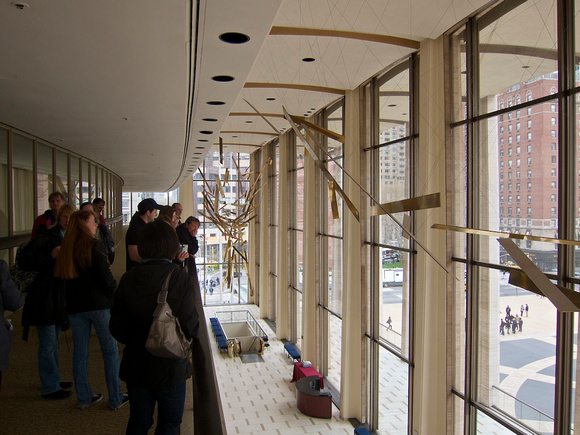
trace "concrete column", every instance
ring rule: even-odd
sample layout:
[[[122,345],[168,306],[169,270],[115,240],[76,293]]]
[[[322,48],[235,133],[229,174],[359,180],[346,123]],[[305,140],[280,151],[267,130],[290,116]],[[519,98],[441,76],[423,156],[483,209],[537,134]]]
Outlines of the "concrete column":
[[[364,374],[365,354],[363,345],[364,327],[362,320],[362,283],[361,260],[362,255],[361,224],[345,204],[343,212],[344,231],[343,256],[344,279],[343,284],[342,315],[341,391],[340,413],[342,418],[356,418],[362,421],[362,384],[365,378]],[[357,183],[361,182],[361,169],[360,94],[362,90],[358,89],[347,91],[345,96],[344,123],[345,140],[343,170],[351,176],[343,176],[345,193],[360,212],[361,205],[361,191]]]
[[[412,429],[416,434],[447,433],[446,422],[448,393],[446,371],[447,346],[446,273],[438,264],[421,249],[417,247],[415,278],[416,302],[414,320],[414,358],[415,368],[411,370],[413,390],[411,392],[413,410]],[[419,96],[420,108],[418,156],[415,169],[417,184],[416,195],[421,195],[438,192],[442,193],[442,204],[445,204],[445,130],[443,38],[435,40],[424,40],[421,45]],[[414,225],[416,238],[441,261],[445,264],[446,252],[446,232],[431,229],[432,223],[446,223],[445,206],[414,212]]]

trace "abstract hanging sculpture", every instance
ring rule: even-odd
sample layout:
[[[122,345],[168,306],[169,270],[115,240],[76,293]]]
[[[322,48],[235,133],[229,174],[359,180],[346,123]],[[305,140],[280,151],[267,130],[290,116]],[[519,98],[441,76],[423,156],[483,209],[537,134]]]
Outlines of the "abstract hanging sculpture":
[[[203,192],[204,211],[199,213],[214,224],[220,231],[227,241],[222,261],[227,264],[225,283],[227,288],[232,288],[233,265],[240,262],[244,265],[248,281],[249,295],[253,297],[253,289],[246,248],[247,240],[245,233],[249,222],[255,218],[258,205],[256,201],[257,195],[263,186],[258,184],[262,174],[268,164],[273,162],[269,159],[256,176],[250,188],[237,197],[234,202],[227,201],[223,188],[230,183],[230,172],[226,168],[223,180],[216,173],[215,178],[215,186],[213,190],[201,171],[200,172],[205,188]],[[237,163],[233,160],[236,167],[238,180],[249,180],[255,171],[247,171],[242,173]]]

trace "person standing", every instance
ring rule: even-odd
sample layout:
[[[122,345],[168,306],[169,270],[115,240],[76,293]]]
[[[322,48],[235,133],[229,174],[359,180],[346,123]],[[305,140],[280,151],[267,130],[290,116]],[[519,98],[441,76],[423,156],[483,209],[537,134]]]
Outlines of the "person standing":
[[[147,198],[138,203],[138,211],[133,215],[125,237],[126,251],[126,272],[140,263],[141,259],[138,250],[138,246],[139,234],[146,224],[154,221],[157,215],[157,210],[162,209],[153,198]]]
[[[69,219],[75,209],[68,204],[64,204],[59,210],[56,217],[56,225],[45,231],[40,231],[38,236],[32,239],[23,248],[17,255],[17,260],[22,269],[38,272],[28,288],[22,315],[23,335],[23,340],[28,341],[29,326],[35,326],[38,334],[38,368],[41,386],[41,393],[43,398],[56,400],[65,399],[73,393],[67,389],[73,387],[73,382],[61,382],[59,370],[59,348],[58,343],[61,331],[68,329],[69,325],[65,310],[65,298],[64,291],[54,281],[54,266],[59,253],[62,240],[68,227]]]
[[[0,259],[0,315],[3,321],[3,325],[0,325],[0,390],[2,382],[2,372],[8,368],[9,364],[9,352],[12,345],[13,335],[13,328],[10,322],[4,318],[4,310],[16,311],[24,305],[24,295],[17,287],[10,277],[6,261]]]
[[[526,317],[528,317],[529,308],[527,303],[525,306],[525,309]]]
[[[98,337],[104,364],[106,384],[108,391],[110,408],[116,410],[128,402],[128,397],[122,393],[119,375],[119,356],[116,342],[109,332],[110,311],[116,286],[102,243],[95,238],[99,223],[97,212],[89,210],[82,210],[72,214],[55,266],[55,277],[60,278],[66,290],[66,311],[71,325],[73,340],[73,373],[79,409],[84,409],[101,400],[103,394],[93,394],[88,378],[89,343],[93,326]]]
[[[185,259],[184,264],[188,273],[193,279],[197,280],[197,269],[194,255],[199,251],[199,243],[197,237],[197,233],[200,227],[200,222],[198,218],[191,216],[189,216],[185,222],[177,227],[176,231],[181,244],[186,245],[189,256],[189,258]]]
[[[47,210],[41,215],[36,218],[33,224],[32,232],[31,237],[33,238],[38,235],[39,230],[46,230],[55,224],[58,211],[66,202],[65,196],[60,192],[57,191],[50,194],[48,199],[51,208]]]
[[[173,203],[171,207],[175,210],[178,223],[178,225],[182,225],[181,218],[183,211],[183,206],[179,203]]]
[[[99,217],[101,224],[105,225],[106,223],[103,214],[102,214],[104,210],[106,203],[102,198],[95,198],[92,203],[94,207],[94,209],[97,213]]]
[[[111,233],[108,227],[104,222],[104,218],[99,222],[99,226],[97,232],[97,238],[102,242],[108,259],[110,264],[113,264],[115,256],[114,247],[115,247],[115,243]],[[94,211],[98,213],[97,208],[94,203],[86,202],[81,205],[80,210],[85,210]],[[101,219],[102,217],[100,214],[99,216]]]
[[[174,359],[155,356],[144,347],[152,321],[152,315],[157,307],[157,299],[164,281],[170,276],[167,298],[167,302],[177,318],[186,337],[196,339],[199,326],[199,316],[195,307],[193,295],[193,281],[172,262],[180,251],[180,245],[174,230],[164,222],[156,221],[145,225],[141,232],[138,248],[142,263],[124,274],[115,293],[113,306],[111,310],[110,331],[117,340],[125,345],[121,364],[120,377],[126,382],[130,398],[130,414],[126,434],[146,434],[153,423],[153,416],[156,404],[158,409],[156,434],[178,434],[184,409],[186,386],[185,382],[192,374],[191,362],[187,359]]]

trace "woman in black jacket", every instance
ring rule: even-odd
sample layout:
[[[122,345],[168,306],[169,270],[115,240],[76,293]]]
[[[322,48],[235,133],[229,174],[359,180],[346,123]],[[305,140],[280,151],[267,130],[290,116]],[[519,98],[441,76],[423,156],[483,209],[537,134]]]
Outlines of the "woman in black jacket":
[[[35,326],[38,334],[38,368],[41,386],[41,393],[43,398],[56,400],[65,399],[73,394],[67,389],[72,387],[72,382],[65,382],[61,381],[59,370],[59,339],[61,331],[68,328],[68,321],[65,311],[65,299],[64,290],[57,285],[54,278],[54,271],[55,261],[60,251],[60,246],[74,208],[68,204],[64,204],[58,211],[55,225],[48,229],[39,227],[37,236],[31,239],[17,254],[17,262],[23,270],[38,272],[27,288],[25,303],[22,314],[23,340],[28,341],[29,326]]]
[[[122,394],[119,376],[119,357],[117,345],[108,328],[113,297],[116,287],[102,243],[94,237],[99,223],[98,216],[94,211],[82,210],[72,214],[55,266],[55,276],[63,281],[66,289],[66,310],[72,329],[74,350],[73,355],[73,373],[79,409],[84,409],[102,399],[102,394],[93,394],[88,378],[89,342],[93,325],[99,340],[104,364],[106,381],[109,397],[109,406],[116,410],[128,401],[128,397]]]
[[[191,375],[191,362],[187,359],[181,360],[157,357],[146,351],[145,344],[152,321],[152,315],[157,305],[157,297],[167,276],[171,274],[168,290],[167,301],[171,308],[174,316],[178,318],[184,334],[189,338],[196,338],[199,325],[199,320],[192,294],[192,283],[187,274],[181,271],[172,261],[180,251],[180,245],[176,234],[172,227],[161,221],[156,221],[147,224],[141,231],[138,244],[138,250],[142,260],[141,264],[125,273],[120,281],[111,311],[110,331],[117,340],[125,345],[121,366],[120,377],[126,382],[130,398],[130,415],[126,434],[146,434],[153,423],[153,416],[156,403],[158,407],[156,434],[178,434],[182,419],[186,387],[185,382]]]

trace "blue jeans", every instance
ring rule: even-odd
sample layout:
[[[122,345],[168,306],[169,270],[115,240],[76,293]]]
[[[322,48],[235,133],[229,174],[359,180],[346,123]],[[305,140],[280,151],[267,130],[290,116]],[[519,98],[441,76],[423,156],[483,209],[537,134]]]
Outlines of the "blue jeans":
[[[126,431],[126,435],[146,435],[149,429],[153,424],[153,417],[156,401],[158,405],[157,425],[155,431],[155,435],[175,435],[179,433],[180,426],[183,414],[186,390],[186,384],[185,381],[167,390],[155,390],[144,388],[132,387],[130,383],[127,386],[130,399],[130,416]]]
[[[61,331],[61,327],[57,325],[48,325],[46,326],[36,326],[39,341],[38,354],[38,369],[41,385],[41,393],[44,395],[61,390],[60,384],[58,344],[59,337]]]
[[[89,343],[91,335],[91,326],[94,326],[100,345],[104,363],[106,383],[109,397],[109,406],[114,409],[121,405],[123,395],[119,375],[119,355],[116,341],[109,332],[110,309],[104,309],[68,315],[72,331],[74,349],[73,356],[73,374],[79,407],[84,407],[90,405],[93,394],[88,378]]]

